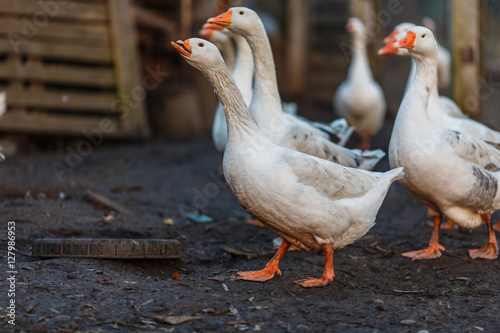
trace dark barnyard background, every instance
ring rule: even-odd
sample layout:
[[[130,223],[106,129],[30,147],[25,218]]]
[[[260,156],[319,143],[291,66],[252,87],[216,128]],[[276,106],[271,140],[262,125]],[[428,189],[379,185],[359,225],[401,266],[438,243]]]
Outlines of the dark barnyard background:
[[[405,21],[420,23],[425,16],[435,19],[438,40],[454,54],[453,87],[440,93],[453,97],[469,114],[499,131],[500,81],[500,3],[490,0],[311,0],[263,1],[149,0],[0,0],[0,89],[6,93],[6,111],[0,119],[0,144],[7,159],[0,164],[1,276],[0,330],[10,332],[374,332],[492,332],[497,330],[500,305],[500,261],[472,260],[466,251],[483,246],[488,234],[484,226],[470,232],[462,230],[441,231],[441,244],[447,248],[440,259],[413,262],[399,254],[425,246],[431,233],[426,212],[399,183],[392,185],[374,226],[366,236],[334,254],[335,281],[325,288],[305,289],[291,282],[301,278],[322,275],[324,255],[298,251],[287,253],[280,266],[282,274],[263,284],[236,280],[236,271],[260,269],[272,257],[274,235],[270,230],[242,223],[248,216],[237,202],[218,170],[222,157],[211,143],[210,130],[217,99],[203,76],[184,62],[170,45],[170,41],[196,36],[206,19],[238,4],[252,7],[264,18],[273,48],[283,100],[298,103],[299,114],[314,120],[333,121],[332,99],[336,88],[345,79],[349,63],[349,39],[345,31],[346,20],[354,14],[373,25],[370,62],[376,79],[381,83],[389,106],[384,128],[373,140],[374,147],[386,150],[409,70],[409,59],[391,56],[380,58],[374,53],[394,26]],[[38,238],[90,238],[179,239],[183,258],[174,260],[44,259],[31,255],[33,241]],[[15,316],[15,327],[9,324],[7,222],[15,221]],[[100,208],[82,199],[89,189],[127,208],[132,214]],[[464,75],[464,66],[476,68],[476,79]],[[196,214],[208,215],[213,221],[201,224]],[[375,171],[390,169],[385,157]],[[463,40],[463,31],[471,31],[472,39]],[[355,137],[347,145],[353,147],[359,143]],[[195,213],[195,219],[188,219],[185,213]]]

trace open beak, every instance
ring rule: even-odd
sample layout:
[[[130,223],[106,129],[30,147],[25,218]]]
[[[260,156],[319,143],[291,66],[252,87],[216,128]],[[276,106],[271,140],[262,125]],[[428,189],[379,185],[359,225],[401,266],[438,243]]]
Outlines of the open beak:
[[[178,42],[171,42],[171,45],[180,53],[184,56],[186,57],[190,57],[192,53],[191,52],[191,47],[189,43],[189,40],[185,40],[184,42],[180,40],[176,41]]]
[[[412,49],[414,47],[414,43],[416,38],[416,34],[414,32],[410,31],[409,31],[404,39],[403,39],[398,42],[394,43],[398,48]]]
[[[391,33],[391,34],[384,38],[383,43],[387,44],[390,43],[394,43],[395,39],[395,38],[399,33],[399,31],[397,30],[393,30]]]
[[[207,22],[210,23],[218,25],[223,27],[230,26],[231,24],[232,10],[228,10],[228,11],[215,17],[211,18],[208,19]]]
[[[398,49],[393,47],[393,43],[397,41],[395,39],[391,41],[383,47],[378,50],[377,54],[379,55],[394,54],[398,53]]]

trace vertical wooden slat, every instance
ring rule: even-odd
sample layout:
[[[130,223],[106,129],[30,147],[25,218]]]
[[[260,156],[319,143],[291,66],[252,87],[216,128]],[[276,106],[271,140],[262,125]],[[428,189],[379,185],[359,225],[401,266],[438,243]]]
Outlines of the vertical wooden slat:
[[[122,113],[123,130],[130,133],[132,136],[144,138],[150,136],[150,131],[145,112],[144,104],[147,92],[143,86],[140,77],[139,57],[136,45],[136,39],[135,22],[133,16],[132,4],[130,0],[109,0],[109,7],[110,17],[112,50],[115,63],[115,69],[119,100],[113,102],[110,108],[120,108]]]
[[[287,40],[285,44],[285,61],[287,70],[286,91],[288,95],[297,95],[303,92],[305,83],[305,72],[307,61],[307,20],[310,1],[302,0],[288,0],[287,7]]]
[[[466,114],[476,117],[480,117],[481,101],[479,94],[479,84],[481,60],[480,53],[480,39],[481,35],[480,26],[480,0],[452,0],[452,23],[453,73],[452,77],[453,83],[453,98]]]

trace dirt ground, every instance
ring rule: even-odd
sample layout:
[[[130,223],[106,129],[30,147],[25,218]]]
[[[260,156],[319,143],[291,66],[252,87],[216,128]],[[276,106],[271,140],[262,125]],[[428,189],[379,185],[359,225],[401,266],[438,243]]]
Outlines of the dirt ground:
[[[401,256],[402,252],[422,248],[428,243],[431,232],[425,210],[398,183],[392,186],[378,215],[376,224],[364,238],[334,254],[335,281],[325,288],[306,289],[292,282],[299,279],[322,274],[324,259],[322,253],[287,252],[280,266],[282,274],[265,283],[259,283],[236,280],[236,271],[261,269],[270,258],[274,234],[268,230],[243,223],[246,215],[217,171],[221,157],[212,147],[210,138],[177,143],[159,139],[142,144],[105,142],[79,161],[58,177],[53,169],[54,162],[67,164],[68,153],[64,149],[36,149],[10,158],[0,165],[0,193],[2,285],[0,330],[35,332],[254,332],[498,332],[500,301],[500,261],[471,260],[466,250],[482,247],[488,240],[485,226],[470,232],[459,230],[441,232],[441,244],[447,248],[440,259],[414,262]],[[31,256],[31,244],[36,238],[177,238],[182,244],[182,260],[166,260],[43,259]],[[16,327],[8,325],[7,308],[7,221],[14,221],[16,229]],[[82,200],[82,194],[89,188],[126,206],[134,215],[117,214],[112,221],[104,221],[104,211]],[[195,208],[214,219],[212,223],[199,223],[184,219],[181,212]],[[230,247],[255,253],[253,258],[231,255],[222,247]],[[390,127],[375,140],[377,146],[387,148]],[[375,169],[383,172],[388,169],[387,157]],[[175,222],[173,226],[165,225],[163,221],[170,218]],[[193,320],[178,324],[172,321]],[[172,278],[178,271],[180,279]]]

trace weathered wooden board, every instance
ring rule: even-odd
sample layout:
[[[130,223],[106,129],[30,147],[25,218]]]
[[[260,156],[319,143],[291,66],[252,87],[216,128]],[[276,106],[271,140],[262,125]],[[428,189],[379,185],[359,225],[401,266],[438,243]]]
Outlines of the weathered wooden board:
[[[108,113],[116,113],[119,111],[112,107],[117,99],[115,93],[99,92],[73,92],[61,91],[39,90],[28,90],[16,88],[6,88],[7,100],[7,105],[15,107],[28,107],[67,110],[94,111],[100,111]]]
[[[49,38],[62,39],[67,43],[89,44],[105,46],[109,46],[109,39],[108,28],[105,22],[97,22],[90,25],[83,21],[77,21],[72,23],[52,21],[42,24],[38,24],[26,18],[12,17],[0,17],[0,34],[4,34],[13,38],[19,37],[29,40],[34,38],[39,39]]]
[[[27,80],[35,82],[39,82],[57,84],[62,84],[108,88],[113,88],[115,84],[114,72],[112,68],[102,67],[85,67],[70,65],[39,64],[29,63],[23,64],[14,60],[0,63],[0,79],[15,80]]]
[[[75,19],[90,20],[105,21],[108,15],[107,12],[106,4],[102,3],[88,3],[76,1],[64,1],[42,0],[35,1],[31,0],[0,0],[0,7],[4,13],[29,15],[33,18],[42,21],[44,15],[48,17],[60,19]]]
[[[3,38],[0,41],[0,54],[24,55],[35,56],[51,59],[56,59],[70,61],[75,61],[99,63],[110,63],[112,60],[112,56],[110,47],[86,45],[70,45],[59,42],[34,40],[18,41],[12,42]]]
[[[118,136],[122,136],[126,135],[120,127],[119,117],[105,117],[68,115],[53,114],[44,112],[29,112],[21,110],[10,110],[2,116],[0,124],[1,128],[6,128],[10,131],[20,132],[41,133],[76,134],[80,135],[86,130],[100,130],[108,137]],[[106,133],[100,129],[101,128],[106,128]]]
[[[131,0],[79,0],[65,1],[43,0],[0,0],[0,73],[1,91],[6,91],[8,108],[0,123],[0,130],[13,131],[24,131],[36,133],[81,134],[84,129],[97,129],[108,117],[113,125],[111,136],[145,137],[149,135],[149,127],[144,108],[146,95],[140,76],[140,62],[138,54],[133,6]]]
[[[173,239],[37,239],[33,244],[32,250],[33,256],[46,257],[66,257],[81,258],[136,259],[173,259],[181,257],[181,250],[180,241]]]

